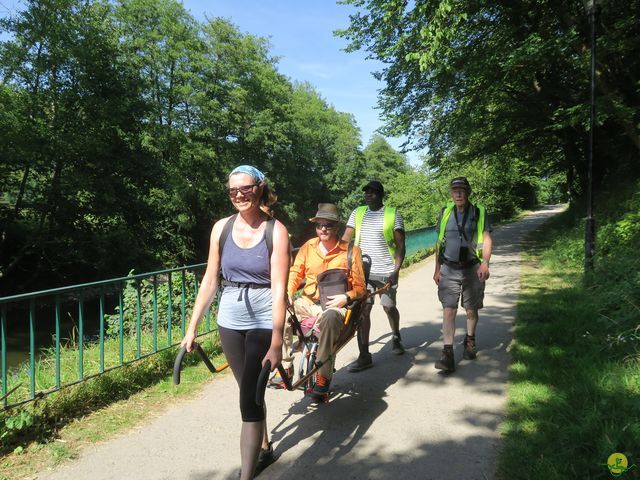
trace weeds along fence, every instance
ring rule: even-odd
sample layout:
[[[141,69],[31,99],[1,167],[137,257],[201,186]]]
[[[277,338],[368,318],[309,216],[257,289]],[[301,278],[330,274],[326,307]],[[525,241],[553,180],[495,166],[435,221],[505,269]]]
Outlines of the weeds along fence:
[[[5,408],[16,406],[87,380],[109,371],[140,360],[177,345],[184,334],[188,316],[197,295],[199,281],[206,267],[205,263],[101,281],[23,294],[0,298],[1,387],[0,400]],[[434,246],[437,239],[435,226],[408,231],[406,235],[406,256],[411,257]],[[199,327],[198,336],[218,330],[213,313],[218,308],[215,300]]]
[[[102,281],[0,298],[1,385],[0,398],[5,408],[19,405],[139,360],[177,345],[184,335],[187,315],[191,311],[206,264],[199,264]],[[215,301],[198,329],[198,336],[217,330],[217,325],[211,314],[218,307]]]

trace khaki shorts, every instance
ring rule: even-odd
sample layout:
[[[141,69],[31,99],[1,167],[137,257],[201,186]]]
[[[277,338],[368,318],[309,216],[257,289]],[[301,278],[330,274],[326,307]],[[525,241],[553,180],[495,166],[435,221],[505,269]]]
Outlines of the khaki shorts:
[[[383,307],[396,307],[396,296],[398,285],[397,283],[386,290],[379,294],[380,298],[380,302]],[[387,277],[377,277],[373,276],[368,279],[367,290],[370,293],[382,288],[386,284]],[[375,302],[375,296],[368,297],[367,303],[373,305]]]
[[[472,309],[474,310],[483,308],[483,300],[484,296],[485,282],[478,279],[477,272],[479,264],[463,269],[455,269],[443,263],[440,270],[440,281],[438,287],[438,297],[444,308],[457,308],[462,295],[461,305],[466,309]]]

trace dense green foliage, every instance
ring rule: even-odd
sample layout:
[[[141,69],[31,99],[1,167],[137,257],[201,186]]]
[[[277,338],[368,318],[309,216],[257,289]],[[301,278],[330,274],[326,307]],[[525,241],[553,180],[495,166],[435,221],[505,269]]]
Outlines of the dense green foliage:
[[[515,341],[511,349],[512,359],[507,418],[503,427],[505,443],[500,462],[500,478],[511,479],[610,478],[606,465],[609,455],[621,451],[636,468],[620,478],[639,478],[640,416],[640,262],[636,253],[640,245],[640,194],[640,182],[616,183],[615,188],[598,197],[596,215],[600,223],[597,240],[598,250],[593,274],[586,278],[583,274],[583,234],[582,209],[572,209],[554,220],[536,236],[537,247],[530,252],[539,267],[524,276],[520,297]]]
[[[378,101],[387,122],[385,131],[392,134],[407,134],[415,145],[428,147],[428,166],[446,172],[463,166],[489,195],[499,196],[499,204],[485,198],[485,203],[497,205],[504,213],[518,205],[532,205],[537,195],[549,200],[580,196],[587,182],[586,152],[589,120],[590,65],[589,19],[581,1],[504,1],[418,0],[413,2],[389,0],[343,0],[359,9],[351,18],[350,27],[338,33],[351,41],[350,50],[362,49],[385,64],[377,76],[385,83]],[[596,24],[599,32],[597,63],[598,124],[595,141],[594,178],[596,185],[608,174],[628,168],[638,173],[640,105],[640,43],[640,1],[603,1],[602,12]]]
[[[312,234],[307,221],[320,201],[336,201],[345,215],[361,201],[360,187],[372,177],[383,181],[389,192],[387,203],[399,207],[411,229],[432,224],[447,195],[447,179],[464,173],[472,180],[476,198],[491,211],[508,215],[538,202],[563,200],[584,190],[588,78],[588,21],[579,3],[422,1],[409,3],[378,0],[348,2],[362,8],[343,35],[385,63],[380,105],[388,121],[385,134],[408,133],[414,145],[428,147],[424,167],[414,168],[379,135],[363,146],[354,116],[335,110],[310,84],[293,82],[281,74],[267,40],[240,32],[230,22],[218,18],[196,21],[177,0],[27,0],[17,14],[0,19],[0,75],[0,287],[3,292],[24,291],[140,271],[203,261],[212,223],[232,211],[224,190],[227,172],[240,163],[252,163],[266,172],[279,197],[275,214],[289,226],[296,246]],[[633,5],[608,3],[603,10],[598,75],[601,99],[596,158],[596,180],[617,167],[637,168],[638,135],[637,30]]]
[[[379,137],[369,149],[361,150],[360,132],[352,116],[335,110],[309,84],[295,84],[280,74],[265,39],[243,34],[226,20],[215,18],[199,23],[176,0],[123,0],[118,2],[67,0],[30,0],[17,15],[0,20],[6,41],[0,42],[0,244],[0,285],[3,292],[37,289],[147,269],[202,261],[206,255],[211,224],[232,211],[224,190],[227,173],[238,164],[251,162],[266,172],[280,199],[275,212],[293,232],[295,244],[305,239],[307,222],[319,201],[337,201],[345,213],[362,201],[360,189],[369,174],[389,178],[396,169],[409,172],[406,160]]]
[[[168,332],[169,320],[169,314],[171,310],[171,329],[180,334],[174,336],[181,339],[183,324],[189,321],[189,315],[194,304],[197,293],[196,280],[202,276],[201,272],[194,271],[184,273],[184,291],[182,282],[183,276],[181,272],[172,272],[146,279],[128,281],[122,289],[122,312],[119,305],[115,306],[114,313],[104,315],[107,336],[116,337],[120,332],[120,326],[122,321],[122,333],[127,336],[136,334],[138,328],[147,332],[153,328],[154,316],[157,329]],[[218,303],[214,302],[212,306],[213,311]],[[169,282],[171,282],[171,291],[169,291]]]

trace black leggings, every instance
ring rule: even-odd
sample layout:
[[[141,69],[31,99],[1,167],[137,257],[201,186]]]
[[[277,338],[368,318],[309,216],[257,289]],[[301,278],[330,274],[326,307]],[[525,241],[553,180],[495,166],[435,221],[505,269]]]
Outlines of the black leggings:
[[[240,407],[243,422],[256,422],[265,420],[264,407],[255,403],[258,377],[262,368],[262,361],[269,349],[271,343],[272,329],[237,330],[219,327],[219,331],[223,350],[237,382],[240,388]]]

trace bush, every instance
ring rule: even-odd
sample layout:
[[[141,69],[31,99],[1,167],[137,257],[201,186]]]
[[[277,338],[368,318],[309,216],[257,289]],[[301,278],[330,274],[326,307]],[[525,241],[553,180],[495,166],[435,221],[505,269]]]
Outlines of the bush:
[[[167,274],[157,275],[155,279],[156,290],[155,288],[157,317],[157,324],[167,325],[168,321],[169,289],[169,279],[171,279],[172,326],[180,326],[182,317],[182,310],[187,311],[194,305],[196,294],[196,272],[185,273],[184,304],[182,298],[183,293],[182,286],[182,276],[179,271]],[[154,311],[154,279],[133,279],[126,282],[122,295],[123,302],[122,307],[123,333],[127,335],[134,335],[137,330],[138,302],[138,284],[140,295],[140,329],[147,332],[152,328]],[[107,327],[107,335],[114,336],[119,333],[120,317],[120,307],[117,306],[114,314],[105,315],[105,323]],[[131,277],[133,272],[129,272]]]

